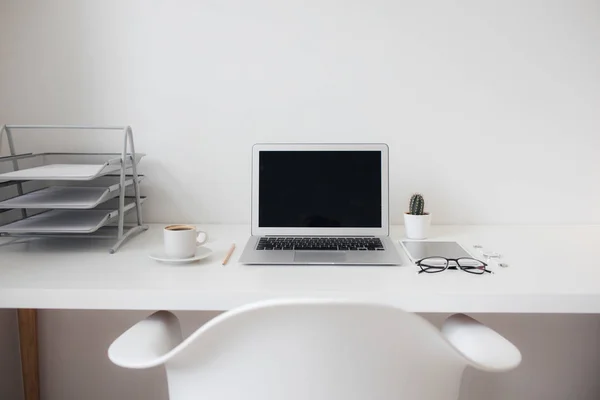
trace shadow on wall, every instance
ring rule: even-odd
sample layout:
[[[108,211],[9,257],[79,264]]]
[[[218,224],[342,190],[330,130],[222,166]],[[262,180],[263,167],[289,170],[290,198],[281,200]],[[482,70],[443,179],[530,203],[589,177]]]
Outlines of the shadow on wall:
[[[15,310],[5,310],[0,310],[0,399],[21,399],[22,395],[22,384],[20,364],[18,333],[17,314]]]

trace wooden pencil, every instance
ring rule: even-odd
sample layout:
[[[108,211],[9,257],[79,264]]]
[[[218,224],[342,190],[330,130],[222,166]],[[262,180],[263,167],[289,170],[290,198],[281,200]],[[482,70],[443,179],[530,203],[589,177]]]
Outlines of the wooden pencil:
[[[227,254],[222,263],[223,266],[227,264],[229,260],[235,249],[235,243],[233,243]]]

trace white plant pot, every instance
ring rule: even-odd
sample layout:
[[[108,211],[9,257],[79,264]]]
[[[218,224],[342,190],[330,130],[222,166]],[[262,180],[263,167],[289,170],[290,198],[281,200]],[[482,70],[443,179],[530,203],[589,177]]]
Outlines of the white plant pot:
[[[405,230],[407,238],[420,240],[428,238],[429,229],[431,222],[431,214],[417,215],[413,215],[405,213],[404,216],[404,220]]]

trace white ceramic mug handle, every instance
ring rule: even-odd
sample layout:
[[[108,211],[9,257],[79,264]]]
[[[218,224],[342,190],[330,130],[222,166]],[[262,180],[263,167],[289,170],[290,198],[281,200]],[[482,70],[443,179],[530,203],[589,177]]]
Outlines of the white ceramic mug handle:
[[[208,234],[205,232],[201,230],[196,230],[197,234],[198,232],[197,241],[197,246],[200,246],[204,244],[208,241]]]

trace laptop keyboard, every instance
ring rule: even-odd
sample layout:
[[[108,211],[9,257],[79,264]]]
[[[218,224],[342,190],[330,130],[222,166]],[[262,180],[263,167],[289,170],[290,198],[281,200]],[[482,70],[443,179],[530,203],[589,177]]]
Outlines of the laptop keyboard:
[[[381,241],[379,238],[361,237],[355,237],[351,238],[347,237],[261,237],[255,250],[315,250],[366,251],[383,251],[385,250]]]

